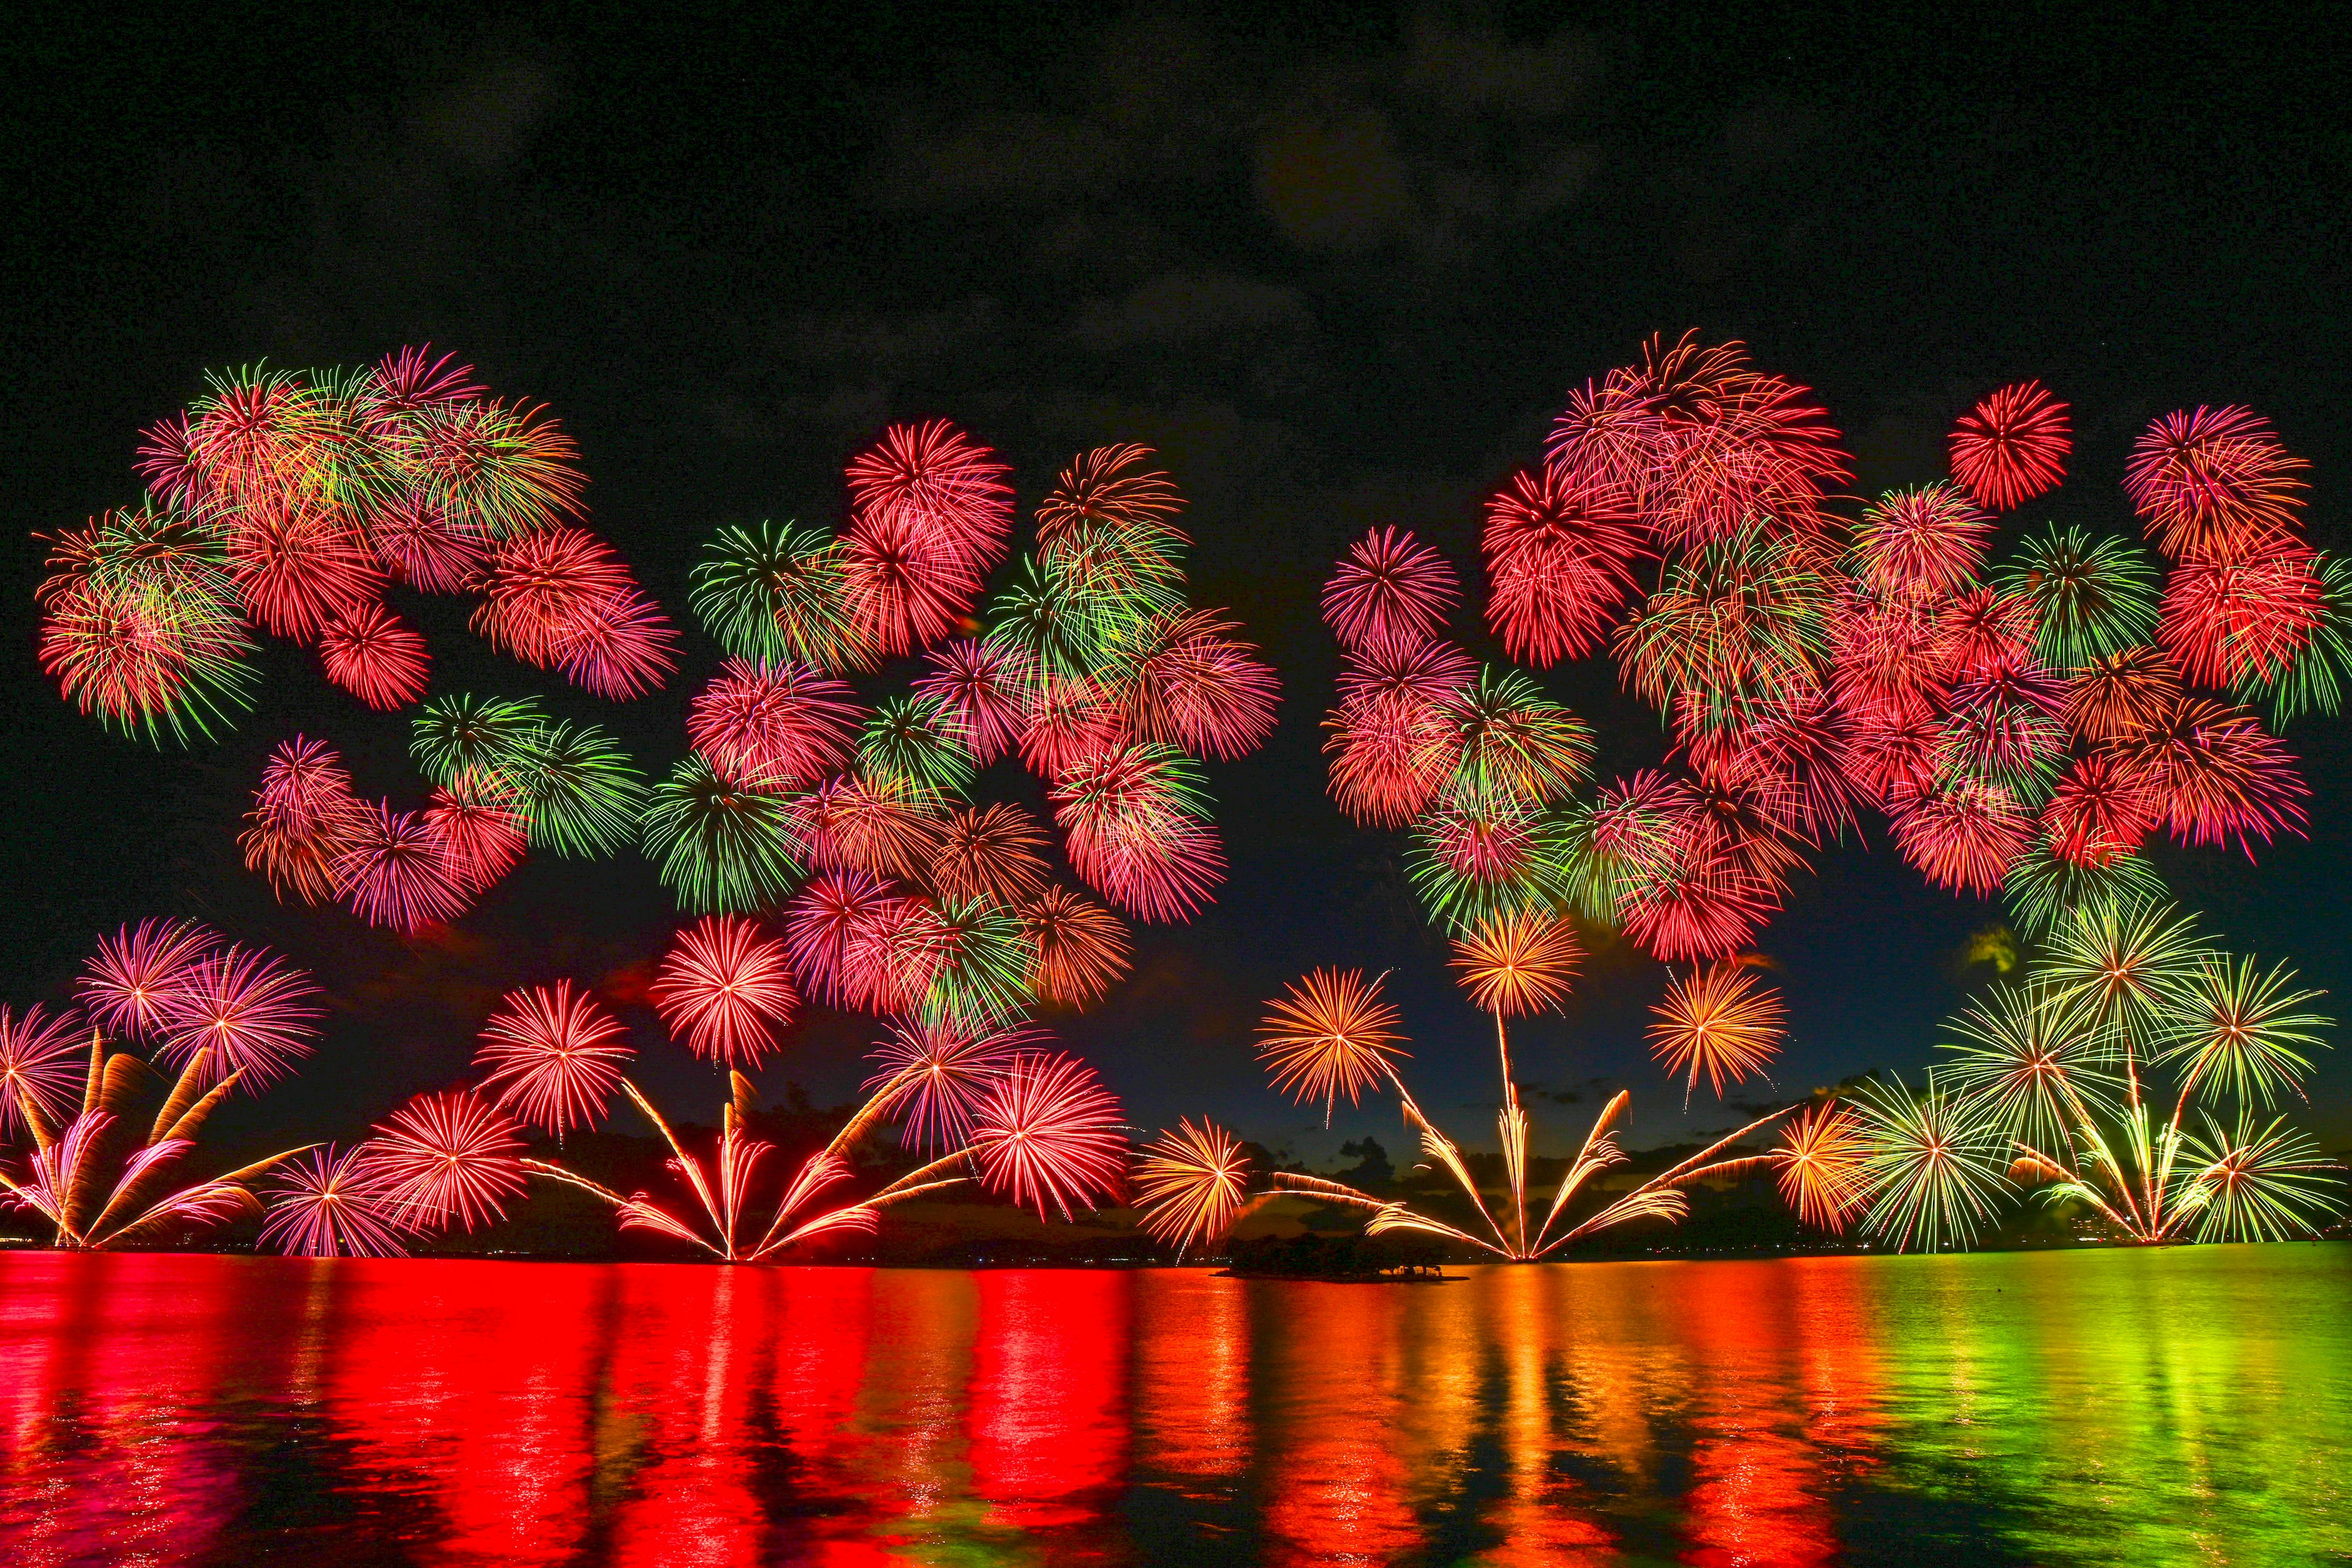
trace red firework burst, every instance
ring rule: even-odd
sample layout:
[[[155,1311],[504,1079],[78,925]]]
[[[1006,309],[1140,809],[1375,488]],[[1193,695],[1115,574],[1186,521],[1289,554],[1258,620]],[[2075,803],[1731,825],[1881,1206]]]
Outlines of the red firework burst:
[[[404,626],[380,604],[372,603],[328,625],[320,634],[319,647],[326,679],[352,692],[371,708],[390,710],[418,701],[426,690],[428,661],[424,637]]]
[[[399,581],[426,593],[454,593],[467,586],[483,571],[487,558],[487,540],[451,519],[445,510],[420,495],[409,494],[392,500],[370,519],[369,539],[384,568]]]
[[[932,669],[914,682],[914,690],[940,702],[944,715],[960,723],[976,763],[983,767],[1012,748],[1020,738],[1032,695],[1030,679],[1022,664],[1006,647],[993,642],[967,638],[950,642],[929,654]]]
[[[133,464],[155,496],[180,510],[194,510],[212,500],[212,482],[205,471],[194,447],[188,417],[184,412],[172,416],[142,432]]]
[[[1064,1055],[1024,1052],[1017,1055],[974,1110],[971,1148],[984,1184],[1044,1215],[1049,1204],[1072,1218],[1076,1208],[1093,1207],[1118,1193],[1124,1172],[1126,1142],[1119,1104],[1086,1064]]]
[[[2156,825],[2161,810],[2145,779],[2107,753],[2095,753],[2077,759],[2042,811],[2042,821],[2055,856],[2074,864],[2094,868],[2106,866],[2124,854],[2137,850]]]
[[[1889,491],[1866,511],[1853,541],[1855,561],[1865,584],[1881,592],[1936,595],[1958,594],[1974,584],[1995,525],[1954,486],[1939,483],[1911,489]]]
[[[845,595],[858,640],[879,658],[897,657],[940,641],[961,624],[979,595],[982,576],[952,536],[929,525],[921,514],[902,510],[863,511],[856,516],[843,541],[841,560]]]
[[[509,1201],[524,1194],[527,1184],[520,1156],[526,1146],[514,1120],[471,1091],[463,1089],[419,1095],[373,1130],[376,1135],[361,1147],[383,1183],[391,1210],[415,1229],[453,1225],[468,1232],[503,1217]]]
[[[334,860],[333,874],[352,911],[373,925],[389,925],[405,933],[457,918],[467,905],[463,875],[445,837],[424,814],[394,811],[386,802],[362,806]]]
[[[820,869],[861,871],[917,880],[923,879],[937,853],[942,825],[937,798],[912,787],[876,784],[854,775],[832,778],[790,803],[791,821],[807,863]]]
[[[1255,648],[1224,634],[1234,628],[1210,611],[1171,616],[1147,653],[1129,672],[1123,708],[1129,731],[1140,739],[1173,743],[1193,752],[1224,758],[1239,757],[1257,749],[1275,727],[1278,684],[1275,672],[1255,657]]]
[[[591,1127],[601,1116],[635,1050],[625,1042],[623,1027],[586,994],[575,993],[569,978],[551,984],[511,991],[483,1028],[475,1064],[489,1068],[481,1087],[498,1089],[498,1105],[510,1109],[526,1122],[561,1136],[570,1126]]]
[[[677,633],[652,602],[635,587],[588,596],[578,605],[570,620],[553,634],[553,666],[568,679],[583,689],[612,700],[626,700],[660,688],[678,664]]]
[[[2071,450],[2067,408],[2033,380],[1996,389],[1958,419],[1950,437],[1950,457],[1953,473],[1977,502],[1993,512],[2007,511],[2056,487],[2063,477],[2064,462]]]
[[[219,935],[195,921],[149,919],[102,939],[75,984],[77,997],[97,1025],[143,1041],[160,1040],[169,1026],[173,1002],[185,988],[196,964],[220,952],[226,944]]]
[[[1100,1000],[1129,971],[1130,949],[1126,927],[1113,912],[1066,889],[1050,888],[1019,908],[1024,931],[1034,951],[1029,987],[1040,1002],[1081,1010]]]
[[[488,388],[473,380],[474,368],[458,363],[454,353],[434,358],[429,345],[405,346],[384,357],[373,368],[372,378],[379,418],[389,427],[402,417],[434,410],[443,410],[486,396]]]
[[[1350,816],[1373,826],[1403,827],[1426,808],[1453,772],[1457,747],[1455,726],[1437,705],[1392,695],[1347,699],[1326,721],[1325,751],[1331,755],[1329,788],[1335,802]]]
[[[468,770],[454,777],[449,784],[436,788],[422,817],[446,854],[452,875],[460,892],[472,897],[488,890],[523,859],[527,847],[528,823],[514,786],[494,773]]]
[[[2137,441],[2126,465],[2125,489],[2161,550],[2170,556],[2193,558],[2242,553],[2265,535],[2293,532],[2298,525],[2306,462],[2288,453],[2266,421],[2242,406],[2200,407],[2160,416]]]
[[[1322,592],[1322,614],[1347,649],[1357,652],[1397,641],[1419,642],[1433,637],[1443,626],[1459,594],[1455,573],[1437,551],[1418,542],[1409,530],[1383,526],[1370,530],[1349,550]]]
[[[820,873],[810,878],[787,906],[784,934],[793,973],[813,998],[831,1006],[856,1007],[887,983],[888,934],[902,915],[905,897],[876,876],[854,870]]]
[[[1187,760],[1163,747],[1138,742],[1085,757],[1058,776],[1049,794],[1073,870],[1128,914],[1154,921],[1181,921],[1209,900],[1223,875],[1224,860],[1213,829],[1201,819]]]
[[[1486,616],[1513,658],[1544,667],[1581,656],[1599,645],[1636,589],[1633,566],[1647,551],[1632,492],[1622,484],[1556,461],[1516,475],[1510,485],[1488,500],[1483,542],[1492,588]]]
[[[1934,774],[1936,752],[1942,734],[1941,721],[1926,710],[1908,716],[1896,713],[1867,713],[1856,720],[1847,736],[1842,768],[1860,795],[1884,811],[1896,799],[1927,789]]]
[[[2022,597],[1984,588],[1957,595],[1944,608],[1938,620],[1944,670],[1949,679],[1962,680],[1996,669],[2030,662],[2037,628],[2033,605]]]
[[[845,477],[853,499],[853,537],[869,519],[902,519],[916,532],[943,543],[971,577],[982,576],[999,562],[1011,530],[1012,489],[1003,479],[1009,470],[989,448],[976,443],[947,420],[888,426],[876,443],[849,462]]]
[[[276,747],[265,766],[240,842],[247,868],[267,874],[278,897],[295,896],[310,904],[342,896],[345,888],[338,868],[341,856],[362,824],[366,809],[352,793],[350,776],[331,747],[298,735]]]
[[[1908,595],[1873,595],[1855,587],[1835,605],[1827,618],[1832,655],[1831,688],[1841,711],[1854,721],[1922,717],[1945,700],[1945,673],[1951,662],[1941,605],[1934,600]]]
[[[2161,809],[2164,825],[2174,837],[2195,847],[2236,840],[2251,858],[2255,838],[2267,843],[2280,831],[2302,836],[2306,819],[2302,803],[2309,795],[2289,752],[2246,710],[2200,699],[2184,699],[2150,731],[2118,742],[2114,752],[2126,773],[2147,788]]]
[[[962,1146],[971,1138],[974,1116],[987,1094],[1012,1066],[1023,1048],[1043,1040],[1041,1033],[1025,1026],[975,1034],[954,1026],[893,1022],[889,1037],[871,1053],[877,1068],[863,1086],[868,1094],[889,1089],[888,1113],[898,1124],[901,1142],[907,1147],[944,1152]]]
[[[1183,505],[1181,495],[1166,473],[1138,468],[1155,455],[1150,448],[1131,443],[1094,448],[1075,458],[1060,474],[1056,487],[1037,508],[1036,519],[1039,545],[1051,545],[1093,524],[1118,533],[1143,532],[1165,535],[1172,544],[1186,542],[1171,522]]]
[[[559,514],[581,515],[585,477],[575,466],[578,446],[544,410],[519,403],[510,408],[498,401],[445,399],[420,404],[387,425],[385,432],[404,467],[419,477],[419,493],[472,531],[495,538],[554,530]]]
[[[10,1135],[37,1118],[41,1124],[54,1128],[77,1111],[80,1096],[85,1038],[90,1028],[70,1011],[50,1016],[36,1004],[19,1015],[0,1003],[0,1135]]]
[[[776,667],[739,658],[729,660],[690,706],[687,725],[689,742],[718,768],[763,789],[788,790],[803,788],[847,762],[861,717],[851,689],[841,681],[789,663]]]
[[[630,574],[605,542],[583,528],[552,526],[505,540],[495,547],[477,585],[485,600],[473,617],[474,628],[500,650],[541,668],[553,668],[564,656],[583,618],[635,590]]]
[[[190,963],[180,983],[162,997],[163,1039],[157,1055],[175,1067],[182,1067],[200,1050],[211,1052],[205,1079],[215,1084],[236,1073],[247,1091],[257,1093],[311,1052],[318,1031],[312,1022],[323,1014],[310,1000],[320,994],[308,976],[269,953],[232,945]]]
[[[1102,686],[1083,677],[1045,675],[1034,688],[1019,742],[1024,764],[1041,777],[1052,779],[1088,757],[1117,748],[1124,737],[1123,721],[1110,695]]]
[[[2172,569],[2162,601],[2158,639],[2191,682],[2217,689],[2275,680],[2294,663],[2323,620],[2326,600],[2315,570],[2316,555],[2309,548],[2278,534],[2266,534],[2254,541],[2249,554],[2182,561]]]
[[[730,1068],[757,1068],[763,1054],[776,1047],[776,1032],[787,1025],[799,999],[792,981],[785,942],[761,934],[754,921],[724,914],[709,917],[681,931],[658,969],[649,996],[673,1037],[681,1034],[695,1055]]]
[[[2023,853],[2031,837],[2032,819],[2008,790],[1998,784],[1963,776],[1938,782],[1921,793],[1900,797],[1892,802],[1895,835],[1906,859],[1920,870],[1932,885],[1989,896],[1999,889],[2011,865]]]
[[[264,497],[241,507],[227,531],[226,552],[228,568],[248,615],[269,633],[306,644],[315,641],[331,623],[355,616],[380,599],[383,584],[380,567],[355,531],[336,512],[310,497],[292,492]]]
[[[1743,724],[1706,731],[1691,736],[1686,744],[1692,770],[1709,784],[1751,804],[1778,830],[1816,844],[1854,825],[1853,783],[1847,774],[1852,749],[1834,723],[1831,702],[1823,692],[1801,692],[1757,705]]]

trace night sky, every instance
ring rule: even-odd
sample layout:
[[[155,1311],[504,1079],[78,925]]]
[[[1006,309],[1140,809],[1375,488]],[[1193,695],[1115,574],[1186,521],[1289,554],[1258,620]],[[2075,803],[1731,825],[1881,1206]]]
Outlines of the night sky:
[[[1630,358],[1652,331],[1746,340],[1760,366],[1816,387],[1857,458],[1861,493],[1939,478],[1951,418],[2001,381],[2036,375],[2074,405],[2078,456],[2067,486],[2021,519],[2129,525],[2117,480],[2128,442],[2151,416],[2197,402],[2252,404],[2311,462],[2313,541],[2344,549],[2348,440],[2341,88],[2295,28],[2077,16],[1976,25],[1686,7],[1433,9],[1034,7],[1018,19],[929,7],[640,20],[589,31],[570,12],[299,7],[254,33],[214,12],[191,27],[110,29],[73,12],[27,28],[8,163],[5,689],[9,735],[0,959],[9,1001],[58,1000],[97,931],[149,914],[195,914],[312,967],[334,1001],[324,1046],[308,1070],[222,1125],[346,1137],[414,1091],[456,1082],[499,991],[570,973],[628,995],[678,921],[647,863],[531,859],[450,933],[405,942],[337,910],[278,907],[233,843],[264,754],[298,730],[340,746],[362,794],[422,804],[402,716],[375,715],[323,681],[307,650],[270,642],[257,710],[220,744],[158,754],[71,712],[34,667],[32,595],[47,531],[136,498],[135,432],[191,399],[207,365],[353,363],[423,341],[467,358],[495,392],[548,402],[583,444],[593,517],[686,633],[687,667],[666,692],[617,709],[489,651],[463,627],[467,601],[394,595],[432,641],[435,690],[525,695],[614,728],[651,774],[682,755],[685,702],[720,656],[686,612],[687,569],[715,523],[770,517],[838,523],[843,461],[889,420],[947,415],[1013,463],[1024,520],[1072,452],[1108,440],[1150,443],[1189,496],[1195,600],[1231,606],[1284,677],[1282,727],[1262,753],[1209,769],[1233,869],[1215,906],[1187,925],[1140,929],[1136,978],[1097,1015],[1052,1020],[1151,1129],[1201,1110],[1314,1160],[1367,1129],[1402,1146],[1387,1103],[1321,1125],[1265,1088],[1250,1038],[1263,1000],[1316,963],[1396,969],[1422,1100],[1474,1142],[1492,1140],[1488,1026],[1456,993],[1402,875],[1402,837],[1353,828],[1327,800],[1318,743],[1337,660],[1315,594],[1336,552],[1370,523],[1405,523],[1450,553],[1473,590],[1458,628],[1479,655],[1478,500],[1539,444],[1569,387]],[[1861,842],[1824,851],[1761,940],[1793,1012],[1781,1091],[1928,1060],[1937,1023],[1992,972],[1964,961],[2000,906],[1927,889],[1870,818]],[[2315,790],[2313,836],[2263,856],[2154,849],[2175,892],[2236,947],[2294,959],[2340,1014],[2352,985],[2344,718],[2290,729]],[[1635,1087],[1637,1142],[1745,1121],[1703,1093],[1685,1116],[1640,1041],[1662,969],[1622,946],[1600,952],[1570,1014],[1517,1030],[1536,1111],[1548,1152],[1580,1132],[1607,1082]],[[1543,678],[1599,730],[1603,777],[1656,763],[1662,726],[1591,660]],[[855,1089],[873,1023],[816,1013],[761,1080],[833,1101]],[[716,1085],[638,1006],[626,1009],[672,1109],[701,1116]],[[2352,1145],[2352,1063],[2339,1051],[2315,1076],[2315,1129],[2331,1149]],[[999,763],[974,794],[1042,804],[1034,781]]]

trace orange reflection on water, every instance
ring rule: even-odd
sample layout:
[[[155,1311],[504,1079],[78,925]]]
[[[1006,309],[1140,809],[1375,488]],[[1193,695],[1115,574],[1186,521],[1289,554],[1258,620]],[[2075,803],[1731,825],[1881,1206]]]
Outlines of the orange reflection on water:
[[[1402,1371],[1401,1327],[1409,1286],[1262,1282],[1252,1285],[1252,1329],[1258,1349],[1266,1418],[1262,1494],[1263,1558],[1274,1563],[1387,1563],[1419,1548],[1423,1533],[1406,1496],[1412,1480],[1395,1436],[1408,1393]]]
[[[1576,1483],[1555,1466],[1553,1377],[1559,1374],[1558,1331],[1566,1310],[1559,1270],[1525,1268],[1492,1270],[1476,1277],[1479,1317],[1492,1331],[1495,1353],[1500,1357],[1504,1394],[1497,1422],[1507,1471],[1507,1491],[1485,1510],[1482,1521],[1500,1538],[1498,1544],[1478,1554],[1475,1561],[1499,1568],[1535,1568],[1541,1564],[1600,1564],[1615,1561],[1615,1536],[1600,1516],[1584,1506]]]
[[[1163,1277],[1136,1302],[1135,1438],[1138,1468],[1172,1478],[1181,1494],[1195,1500],[1228,1500],[1248,1466],[1252,1449],[1247,1292],[1245,1284],[1196,1268]]]

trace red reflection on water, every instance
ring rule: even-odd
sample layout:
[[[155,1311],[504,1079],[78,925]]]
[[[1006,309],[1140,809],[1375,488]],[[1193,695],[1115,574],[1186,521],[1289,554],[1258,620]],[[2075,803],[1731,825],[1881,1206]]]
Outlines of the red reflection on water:
[[[625,1477],[625,1495],[612,1521],[613,1562],[646,1568],[721,1567],[761,1561],[767,1520],[751,1484],[754,1445],[748,1423],[749,1394],[772,1352],[772,1273],[736,1268],[675,1266],[625,1270],[619,1307],[625,1331],[614,1337],[604,1392],[612,1406],[598,1421],[596,1447],[600,1462]]]
[[[13,1266],[0,1313],[0,1386],[6,1390],[9,1438],[0,1533],[20,1563],[168,1562],[204,1552],[243,1502],[240,1457],[218,1439],[214,1412],[225,1394],[227,1351],[243,1332],[265,1331],[268,1316],[252,1317],[215,1258],[174,1258],[156,1268],[146,1259],[47,1255]]]
[[[1279,1412],[1266,1422],[1263,1518],[1265,1561],[1277,1563],[1385,1563],[1420,1548],[1423,1533],[1407,1495],[1412,1478],[1393,1436],[1405,1394],[1399,1338],[1409,1286],[1257,1282],[1252,1286],[1254,1329],[1262,1352],[1261,1377],[1267,1405]]]
[[[1708,1568],[1749,1564],[1800,1565],[1834,1562],[1839,1551],[1819,1452],[1809,1443],[1787,1353],[1793,1343],[1788,1269],[1780,1264],[1711,1265],[1707,1290],[1681,1286],[1660,1293],[1671,1302],[1678,1331],[1703,1359],[1707,1374],[1695,1382],[1689,1423],[1696,1436],[1689,1460],[1695,1476],[1685,1500],[1685,1528],[1692,1542],[1682,1560]],[[1687,1270],[1688,1265],[1661,1265],[1662,1269]]]
[[[970,1414],[972,1489],[992,1505],[991,1521],[1024,1528],[1076,1524],[1099,1515],[1126,1472],[1128,1439],[1125,1375],[1129,1340],[1131,1277],[1124,1272],[1002,1270],[979,1273],[980,1328],[974,1349]]]

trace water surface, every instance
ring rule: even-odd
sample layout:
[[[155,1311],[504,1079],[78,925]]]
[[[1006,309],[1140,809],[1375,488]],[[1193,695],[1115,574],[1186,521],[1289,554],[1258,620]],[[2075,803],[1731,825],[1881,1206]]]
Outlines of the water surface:
[[[1579,1265],[1474,1270],[1465,1284],[1378,1286],[1225,1280],[1202,1271],[940,1271],[0,1254],[0,1563],[2322,1563],[2352,1560],[2352,1244],[2036,1255]]]

